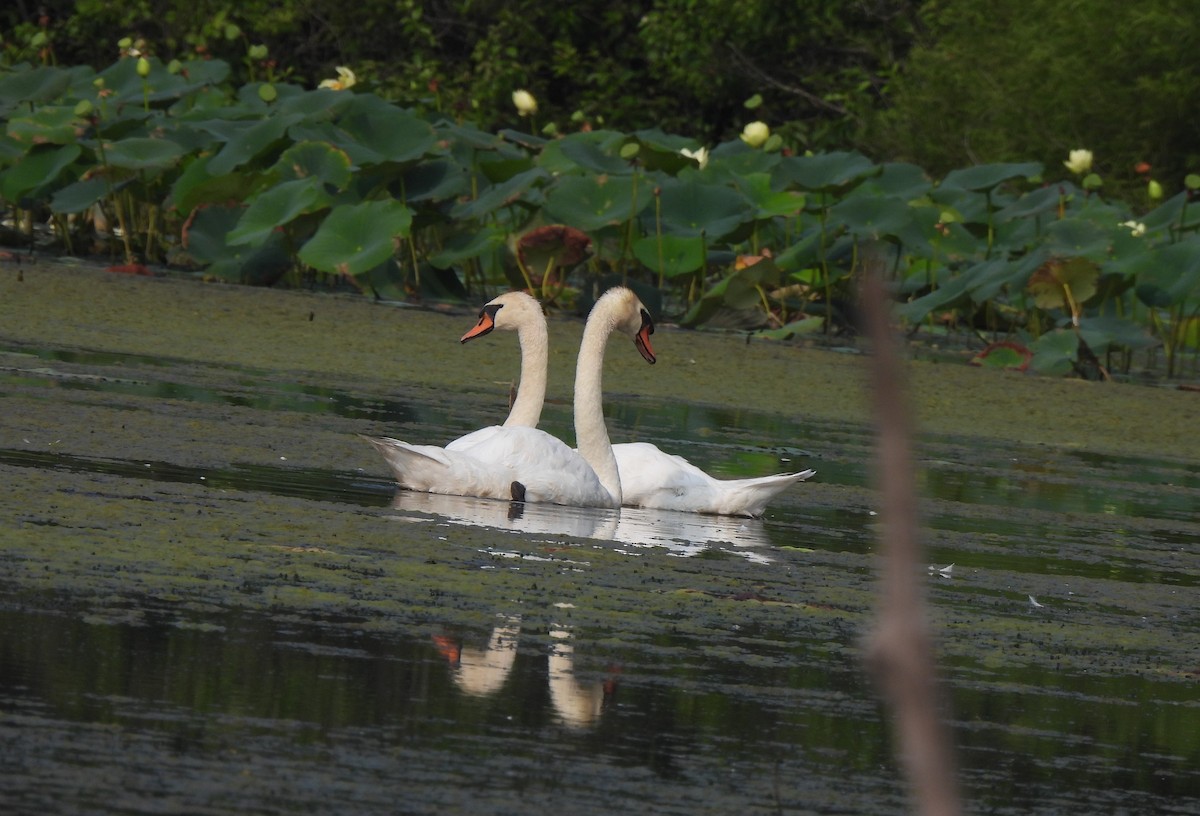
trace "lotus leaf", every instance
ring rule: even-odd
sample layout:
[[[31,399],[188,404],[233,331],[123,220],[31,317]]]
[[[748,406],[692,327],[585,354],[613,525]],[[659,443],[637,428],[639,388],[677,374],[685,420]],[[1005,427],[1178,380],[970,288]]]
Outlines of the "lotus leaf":
[[[829,209],[830,225],[835,227],[842,226],[852,234],[862,239],[873,240],[894,236],[911,222],[911,209],[905,201],[894,197],[858,195],[848,196]]]
[[[806,316],[798,320],[792,321],[778,328],[760,330],[754,333],[753,337],[776,340],[787,340],[800,335],[813,334],[822,330],[825,324],[825,318],[821,316]]]
[[[1188,302],[1200,302],[1200,240],[1194,239],[1155,248],[1147,253],[1137,277],[1136,295],[1146,305],[1158,308],[1167,308]]]
[[[646,184],[638,185],[633,176],[601,176],[569,176],[560,178],[554,187],[548,192],[545,209],[547,218],[591,232],[627,222],[645,207],[649,200],[649,192]]]
[[[553,268],[568,268],[576,266],[591,254],[591,241],[587,234],[572,227],[561,225],[546,225],[534,229],[522,235],[516,242],[517,257],[527,270],[538,273]]]
[[[868,191],[872,193],[897,197],[907,201],[911,201],[927,194],[932,187],[932,183],[922,168],[912,164],[899,162],[890,162],[881,165],[877,174],[868,177],[854,192],[860,194]]]
[[[0,174],[0,196],[9,201],[18,202],[28,194],[35,194],[38,190],[52,187],[66,168],[80,156],[82,150],[77,143],[62,145],[48,145],[34,148],[20,161]]]
[[[705,244],[702,238],[671,235],[655,236],[651,235],[635,241],[632,248],[635,257],[647,268],[664,277],[669,278],[695,273],[705,266]]]
[[[504,245],[505,234],[500,230],[493,227],[485,227],[479,230],[458,232],[451,235],[444,247],[429,258],[430,263],[434,268],[447,269],[471,259],[477,258]]]
[[[104,145],[104,161],[110,166],[132,170],[152,170],[163,169],[175,165],[184,154],[184,148],[176,142],[166,139],[135,137]]]
[[[1159,341],[1142,327],[1132,321],[1114,316],[1087,317],[1081,323],[1080,332],[1089,347],[1101,351],[1113,346],[1122,347],[1134,350],[1148,348],[1159,344]]]
[[[203,205],[246,200],[261,183],[257,176],[245,173],[229,173],[218,176],[211,175],[207,170],[212,155],[190,161],[173,185],[170,198],[176,212],[184,214],[190,213],[198,206]]]
[[[1003,223],[1016,219],[1023,219],[1054,212],[1068,193],[1064,192],[1063,185],[1056,185],[1031,191],[996,212],[994,220],[998,223]]]
[[[457,162],[447,158],[440,158],[420,163],[408,169],[403,176],[403,187],[405,198],[408,202],[452,200],[469,191],[469,183],[466,172]]]
[[[736,188],[757,208],[755,214],[756,218],[769,218],[777,216],[793,216],[803,210],[805,203],[805,194],[794,191],[773,189],[771,176],[766,173],[754,173],[743,176],[734,176]]]
[[[354,140],[354,144],[334,143],[348,152],[356,164],[363,165],[387,162],[405,163],[418,160],[436,145],[436,134],[431,125],[412,112],[387,103],[372,94],[356,95],[337,124]]]
[[[272,145],[283,138],[289,127],[300,120],[298,113],[287,116],[274,116],[258,121],[213,119],[195,125],[209,133],[225,144],[209,162],[208,172],[215,176],[225,174],[251,161]]]
[[[322,222],[315,235],[300,249],[299,256],[301,261],[321,271],[357,276],[385,262],[394,251],[394,238],[407,236],[412,220],[412,212],[405,204],[392,200],[380,200],[336,207]]]
[[[880,168],[864,156],[856,152],[830,152],[809,156],[791,157],[784,160],[780,168],[786,177],[794,181],[803,188],[816,191],[829,191],[859,181],[872,172],[877,172]]]
[[[311,177],[284,182],[256,196],[243,213],[236,227],[229,232],[226,239],[230,244],[260,244],[273,232],[304,214],[314,212],[328,206],[331,200],[329,196],[323,189],[318,179]]]
[[[73,105],[58,106],[46,105],[38,108],[29,114],[13,117],[6,124],[5,132],[12,139],[28,145],[33,145],[49,143],[64,144],[75,142],[84,124],[75,113]]]
[[[300,142],[285,150],[281,155],[275,166],[281,178],[287,180],[314,178],[335,191],[344,189],[351,179],[350,160],[345,152],[331,145],[321,142]]]
[[[619,151],[625,139],[625,135],[606,131],[592,131],[594,132],[572,134],[554,143],[562,157],[575,166],[594,173],[620,175],[633,173],[635,165],[620,156]],[[539,164],[549,170],[562,172],[564,168],[553,168],[549,166],[549,160],[555,153],[544,149]]]
[[[928,314],[937,309],[949,306],[965,298],[971,283],[970,277],[966,275],[958,275],[932,291],[923,296],[897,307],[896,311],[897,315],[910,322],[918,322],[924,319]]]
[[[693,176],[685,179],[668,179],[662,183],[660,196],[663,231],[677,235],[695,237],[703,234],[710,240],[719,240],[727,236],[743,224],[753,219],[754,211],[746,197],[732,188],[722,185],[706,183]]]
[[[484,190],[475,200],[463,202],[455,206],[451,212],[451,217],[458,219],[482,219],[497,210],[520,200],[525,193],[537,183],[549,178],[549,174],[539,167],[534,167],[507,180]]]
[[[1096,292],[1096,284],[1099,274],[1097,265],[1085,258],[1076,257],[1065,260],[1053,258],[1039,266],[1027,281],[1026,288],[1038,307],[1044,309],[1062,309],[1075,310],[1071,303],[1081,304],[1091,298]]]
[[[228,281],[266,285],[275,282],[291,265],[291,257],[283,245],[282,236],[278,233],[271,233],[264,243],[256,247],[230,245],[226,240],[227,233],[237,222],[242,213],[241,208],[212,206],[198,209],[189,220],[182,234],[184,248],[191,257],[207,266],[206,274]]]
[[[1044,231],[1045,246],[1057,254],[1065,256],[1070,255],[1086,257],[1096,261],[1102,261],[1107,257],[1117,223],[1115,218],[1102,225],[1085,218],[1075,218],[1056,220],[1047,225]]]
[[[1025,163],[1001,163],[973,166],[952,171],[943,179],[942,186],[960,188],[975,191],[989,190],[1006,181],[1021,178],[1029,178],[1038,176],[1044,171],[1041,162],[1027,162]]]
[[[1031,344],[1030,350],[1034,353],[1032,367],[1040,373],[1048,375],[1061,375],[1071,371],[1078,356],[1080,337],[1071,329],[1057,329],[1044,334]]]
[[[50,207],[55,213],[66,214],[82,212],[99,201],[112,191],[121,188],[121,183],[113,183],[103,177],[94,177],[72,183],[55,192],[50,201]]]
[[[1027,369],[1033,356],[1033,352],[1023,345],[1010,341],[1001,341],[990,344],[982,351],[969,361],[971,365],[990,368],[1009,369],[1023,371]]]

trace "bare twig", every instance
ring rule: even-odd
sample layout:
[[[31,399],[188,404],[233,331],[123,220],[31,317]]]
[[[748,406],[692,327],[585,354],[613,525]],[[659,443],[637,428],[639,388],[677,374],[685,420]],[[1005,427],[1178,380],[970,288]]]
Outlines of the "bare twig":
[[[866,276],[862,290],[862,312],[866,332],[875,345],[870,374],[878,433],[877,480],[881,489],[883,531],[881,535],[882,575],[877,625],[867,645],[867,661],[894,713],[896,750],[910,781],[917,812],[926,816],[957,816],[962,809],[954,765],[951,739],[941,720],[942,710],[920,576],[920,549],[910,417],[904,396],[901,358],[889,327],[886,295],[875,264]]]
[[[760,82],[770,85],[781,91],[801,98],[817,108],[827,110],[842,116],[850,115],[849,111],[845,108],[829,101],[799,86],[784,82],[776,78],[760,67],[736,46],[727,40],[724,44],[734,59],[744,71]]]

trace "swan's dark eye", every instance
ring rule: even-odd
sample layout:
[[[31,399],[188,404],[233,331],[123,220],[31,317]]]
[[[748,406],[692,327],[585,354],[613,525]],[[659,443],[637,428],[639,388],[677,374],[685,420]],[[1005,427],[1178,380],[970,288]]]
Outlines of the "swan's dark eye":
[[[642,327],[646,329],[648,334],[654,334],[654,323],[648,312],[644,309],[641,309]]]

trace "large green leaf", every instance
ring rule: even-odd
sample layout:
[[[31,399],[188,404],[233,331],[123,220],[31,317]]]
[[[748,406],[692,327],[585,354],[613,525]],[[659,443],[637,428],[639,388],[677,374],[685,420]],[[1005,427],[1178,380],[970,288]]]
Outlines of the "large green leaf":
[[[1055,220],[1046,226],[1043,233],[1045,247],[1058,255],[1087,257],[1095,261],[1101,261],[1106,258],[1113,239],[1113,233],[1117,226],[1115,219],[1106,224],[1100,224],[1085,218],[1076,217]]]
[[[418,160],[436,145],[436,133],[431,125],[411,111],[399,108],[372,95],[356,95],[353,102],[345,111],[338,124],[353,140],[353,144],[334,143],[348,152],[356,164],[364,165],[388,162],[403,163]]]
[[[1042,173],[1043,168],[1040,162],[1027,162],[1025,163],[1003,163],[980,165],[951,171],[943,180],[943,186],[956,187],[976,191],[988,190],[1006,181],[1021,178],[1035,177]]]
[[[478,257],[504,246],[505,236],[501,230],[490,226],[475,230],[457,232],[451,235],[441,250],[430,256],[429,263],[436,268],[446,269]]]
[[[805,316],[774,329],[765,329],[754,332],[752,337],[775,340],[787,340],[793,337],[814,334],[822,330],[825,324],[825,318],[821,316]]]
[[[1193,235],[1189,239],[1155,249],[1147,255],[1137,280],[1135,291],[1139,299],[1147,305],[1158,308],[1168,308],[1185,302],[1200,300],[1200,237]]]
[[[13,117],[6,124],[5,131],[8,136],[17,141],[29,145],[49,143],[64,144],[76,141],[78,134],[83,129],[83,123],[75,113],[73,105],[61,106],[52,106],[47,105],[38,108],[31,113]]]
[[[1160,341],[1149,333],[1145,328],[1127,319],[1114,316],[1087,317],[1081,323],[1080,331],[1087,345],[1095,351],[1101,351],[1113,346],[1138,350],[1158,345]]]
[[[772,178],[768,173],[754,173],[734,178],[737,189],[756,207],[755,218],[768,218],[778,216],[792,216],[803,210],[805,203],[805,194],[795,191],[773,189]]]
[[[1053,258],[1039,266],[1025,286],[1038,307],[1044,309],[1069,309],[1068,293],[1076,304],[1081,304],[1091,298],[1096,292],[1096,285],[1099,275],[1099,268],[1094,262],[1082,257],[1077,257],[1064,260]]]
[[[925,195],[932,188],[932,183],[923,169],[916,165],[900,162],[889,162],[881,165],[877,174],[868,177],[860,186],[855,188],[856,193],[868,192],[897,197],[907,201],[911,201]]]
[[[299,257],[302,262],[322,271],[356,276],[383,264],[394,252],[394,238],[407,236],[412,220],[412,211],[404,204],[394,200],[381,200],[337,207],[324,219],[316,233],[300,250]]]
[[[710,240],[718,240],[727,236],[743,224],[753,219],[754,211],[745,196],[732,188],[719,184],[707,183],[694,175],[684,179],[667,179],[660,187],[661,218],[664,231],[678,235],[694,237],[703,234]]]
[[[405,199],[410,202],[452,200],[469,191],[469,182],[467,174],[462,166],[455,161],[445,158],[440,158],[421,162],[410,168],[403,176],[403,187]]]
[[[117,189],[119,185],[110,185],[108,180],[98,177],[94,177],[74,182],[55,192],[50,201],[50,207],[55,213],[66,214],[82,212],[105,197],[111,189]]]
[[[680,321],[680,326],[691,327],[705,323],[723,308],[738,310],[757,309],[762,303],[759,288],[763,283],[777,283],[777,271],[772,263],[760,262],[760,264],[738,270],[724,278],[708,290],[688,311]]]
[[[475,199],[459,203],[451,210],[451,216],[458,219],[481,219],[498,209],[520,200],[535,184],[549,178],[549,174],[539,167],[533,167],[485,190]]]
[[[313,178],[335,191],[344,189],[351,179],[350,160],[346,152],[326,143],[305,141],[298,143],[286,149],[276,163],[275,168],[282,179],[289,180]]]
[[[966,294],[972,281],[968,275],[958,275],[932,291],[922,296],[896,308],[896,314],[906,320],[915,323],[924,319],[930,312],[966,299]]]
[[[1003,223],[1015,219],[1053,213],[1060,203],[1063,195],[1058,186],[1052,186],[1030,191],[996,213],[995,217],[996,223]]]
[[[831,152],[816,154],[811,156],[793,157],[784,160],[780,169],[785,176],[803,188],[815,191],[831,190],[859,180],[879,168],[862,154],[854,152]]]
[[[0,197],[12,202],[19,202],[26,195],[51,186],[55,183],[62,171],[78,158],[82,151],[79,145],[73,143],[60,146],[48,145],[34,148],[20,161],[0,175]]]
[[[292,258],[284,249],[281,234],[273,233],[259,246],[232,245],[225,239],[228,232],[238,221],[242,213],[240,207],[209,206],[200,208],[189,221],[183,233],[184,248],[189,256],[206,267],[206,273],[223,280],[242,283],[269,285],[279,279],[292,264]]]
[[[588,231],[593,231],[627,222],[645,207],[649,199],[648,183],[638,184],[633,176],[567,176],[560,179],[548,194],[545,209],[547,220],[560,222]]]
[[[652,271],[668,278],[691,274],[704,267],[706,256],[705,241],[699,237],[688,237],[673,235],[664,235],[660,237],[651,235],[635,241],[632,248],[635,256],[642,264]]]
[[[601,131],[596,132],[572,134],[556,142],[556,146],[563,156],[578,167],[599,174],[614,174],[619,175],[633,173],[634,166],[617,153],[625,139],[624,134],[614,134],[619,138],[612,138],[612,134]],[[546,166],[544,158],[541,166]]]
[[[217,176],[211,175],[208,170],[212,155],[192,159],[176,179],[172,187],[170,200],[176,212],[183,214],[191,213],[196,206],[246,200],[261,183],[261,179],[255,174],[233,172]]]
[[[908,225],[912,218],[909,205],[903,200],[888,196],[876,196],[861,195],[847,197],[830,209],[830,226],[843,226],[852,234],[863,239],[873,240],[894,236]]]
[[[285,116],[272,116],[258,121],[214,120],[199,123],[195,126],[205,130],[225,144],[209,162],[208,171],[211,175],[217,176],[228,173],[252,160],[284,136],[289,127],[300,120],[299,113]]]
[[[217,84],[225,80],[229,72],[228,64],[215,59],[209,65],[198,61],[188,62],[188,71],[170,72],[161,60],[154,57],[148,57],[150,73],[144,78],[137,73],[138,58],[124,57],[99,73],[110,100],[118,105],[142,108],[146,103],[153,104],[182,98],[209,84]]]
[[[72,74],[69,70],[55,66],[41,66],[32,68],[17,69],[0,76],[0,115],[21,103],[43,104],[59,98],[71,84]]]
[[[1034,355],[1031,366],[1040,373],[1048,375],[1062,375],[1072,370],[1074,361],[1078,359],[1079,338],[1074,331],[1066,329],[1056,329],[1041,336],[1029,346]]]
[[[243,214],[236,227],[229,232],[226,239],[230,244],[260,244],[273,232],[303,214],[314,212],[329,205],[331,198],[322,188],[319,179],[312,177],[284,182],[256,196]]]
[[[163,169],[174,165],[184,154],[184,149],[177,143],[168,139],[144,138],[138,137],[104,144],[104,161],[109,165],[125,169],[138,170]]]

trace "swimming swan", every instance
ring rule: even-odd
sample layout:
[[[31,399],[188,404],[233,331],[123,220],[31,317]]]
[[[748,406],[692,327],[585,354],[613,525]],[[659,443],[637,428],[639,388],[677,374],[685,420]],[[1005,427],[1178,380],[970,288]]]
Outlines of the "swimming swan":
[[[642,357],[652,364],[656,360],[649,339],[654,327],[648,312],[630,289],[618,287],[609,290],[596,303],[586,323],[577,362],[574,408],[578,452],[548,433],[523,425],[486,428],[444,446],[416,445],[390,438],[366,438],[387,460],[400,487],[425,492],[554,503],[578,506],[620,507],[623,493],[602,410],[602,367],[608,337],[616,331],[632,337]]]
[[[709,475],[683,458],[667,453],[650,443],[625,443],[611,446],[616,459],[625,506],[727,515],[762,516],[768,502],[784,489],[815,474],[813,470],[755,478],[720,480]],[[521,348],[521,372],[517,396],[504,427],[535,427],[540,418],[546,387],[548,359],[548,337],[545,317],[540,304],[525,292],[510,292],[498,296],[482,308],[477,325],[462,337],[461,343],[485,335],[495,329],[516,331]]]

